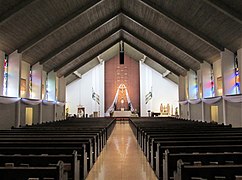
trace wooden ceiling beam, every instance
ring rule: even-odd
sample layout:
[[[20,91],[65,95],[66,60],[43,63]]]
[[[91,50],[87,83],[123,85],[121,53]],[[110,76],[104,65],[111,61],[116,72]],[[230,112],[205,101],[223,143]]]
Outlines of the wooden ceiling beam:
[[[216,9],[229,17],[240,24],[242,24],[242,15],[238,13],[234,10],[229,7],[229,6],[225,4],[220,0],[202,0],[205,2]],[[231,2],[232,4],[232,1]]]
[[[90,61],[95,58],[102,53],[110,48],[116,44],[121,41],[121,38],[118,38],[117,40],[112,43],[109,44],[105,46],[95,53],[88,58],[84,60],[84,61],[74,68],[70,70],[66,73],[65,72],[64,77],[66,77],[72,73],[73,72],[77,70],[84,65]]]
[[[26,43],[22,45],[18,48],[17,49],[19,53],[23,53],[25,52],[42,40],[46,38],[48,36],[60,29],[62,27],[69,23],[71,21],[78,17],[87,11],[96,6],[101,2],[103,1],[101,0],[94,0],[89,2],[91,3],[86,4],[88,5],[83,6],[78,10],[71,14],[54,25],[37,36]]]
[[[198,30],[192,27],[192,26],[178,18],[165,11],[165,10],[159,7],[150,1],[148,0],[140,0],[138,1],[145,3],[143,4],[150,8],[167,18],[171,21],[178,25],[187,31],[191,33],[195,36],[203,41],[212,47],[218,50],[219,51],[224,51],[225,48],[220,44],[209,37]]]
[[[123,30],[132,36],[133,36],[141,41],[164,56],[168,59],[172,61],[172,62],[176,64],[185,70],[189,71],[189,69],[193,69],[195,71],[197,70],[186,65],[176,58],[164,51],[163,49],[156,45],[150,42],[138,34],[132,31],[127,29],[128,28],[123,27]]]
[[[74,44],[82,38],[94,31],[104,26],[112,21],[119,16],[120,12],[118,11],[111,14],[107,17],[95,24],[91,27],[89,28],[85,31],[80,34],[72,39],[68,42],[51,52],[45,56],[39,61],[41,65],[45,63],[51,59],[65,50],[69,47]]]
[[[77,53],[70,58],[66,60],[62,63],[56,67],[54,69],[55,72],[59,70],[65,66],[69,63],[76,59],[84,53],[88,51],[95,46],[101,42],[107,39],[111,36],[115,34],[119,31],[120,28],[118,28],[120,27],[116,28],[111,31],[99,39],[98,39],[94,42],[90,44],[84,48],[82,49]]]
[[[0,20],[0,25],[1,25],[5,22],[12,16],[29,5],[35,1],[37,0],[23,0],[11,9],[6,12],[5,11],[2,15],[1,13]]]
[[[130,13],[124,10],[122,12],[124,17],[129,19],[131,20],[136,24],[142,27],[143,27],[149,31],[150,31],[154,34],[168,42],[170,44],[174,46],[188,56],[200,63],[203,63],[203,59],[200,57],[199,57],[190,50],[184,47],[180,43],[176,42],[168,36],[152,27],[143,21],[137,18]]]
[[[162,66],[168,70],[169,70],[178,76],[181,75],[182,75],[182,74],[168,66],[164,63],[163,63],[159,60],[153,55],[142,48],[136,44],[132,43],[131,41],[126,38],[123,37],[123,39],[122,37],[123,41],[138,51],[144,54],[148,57]]]

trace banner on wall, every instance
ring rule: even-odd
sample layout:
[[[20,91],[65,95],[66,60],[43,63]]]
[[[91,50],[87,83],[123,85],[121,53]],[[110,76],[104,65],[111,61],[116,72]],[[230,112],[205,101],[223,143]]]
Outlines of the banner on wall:
[[[148,103],[152,98],[152,88],[151,86],[151,91],[146,94],[145,97],[145,104],[149,104]]]
[[[203,98],[202,101],[203,102],[206,104],[213,104],[219,102],[222,98],[220,95],[219,97],[207,98]]]
[[[186,100],[182,101],[179,101],[179,104],[181,105],[185,105],[189,102]]]
[[[225,96],[223,96],[223,99],[229,102],[238,103],[242,103],[242,94],[237,95]]]
[[[100,97],[93,89],[92,87],[92,99],[98,104],[100,104]]]
[[[41,101],[43,100],[38,100],[32,99],[22,98],[21,101],[22,102],[25,104],[30,105],[34,105],[32,106],[37,105],[43,102]]]
[[[195,99],[189,100],[187,101],[191,104],[198,104],[202,101],[199,97],[199,99]]]
[[[10,104],[18,102],[20,99],[21,98],[13,97],[8,97],[0,96],[0,104]]]

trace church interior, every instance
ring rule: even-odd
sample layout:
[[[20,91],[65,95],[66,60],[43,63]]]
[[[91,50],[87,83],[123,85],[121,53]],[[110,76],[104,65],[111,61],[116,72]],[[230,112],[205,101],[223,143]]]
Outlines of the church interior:
[[[119,0],[8,0],[0,2],[0,180],[7,180],[135,180],[169,180],[242,179],[242,80],[241,76],[242,66],[242,0],[236,0]]]

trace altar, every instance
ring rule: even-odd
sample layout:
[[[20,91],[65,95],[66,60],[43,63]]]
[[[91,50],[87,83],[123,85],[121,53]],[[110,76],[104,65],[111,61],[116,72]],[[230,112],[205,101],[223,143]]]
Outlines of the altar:
[[[131,111],[125,111],[121,109],[121,111],[114,111],[113,113],[113,117],[131,117],[132,115]]]

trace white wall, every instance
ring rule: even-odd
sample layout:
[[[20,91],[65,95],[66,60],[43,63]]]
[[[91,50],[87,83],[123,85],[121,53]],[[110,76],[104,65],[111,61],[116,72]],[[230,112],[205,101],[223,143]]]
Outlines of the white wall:
[[[175,111],[175,107],[178,107],[178,85],[166,78],[163,78],[161,74],[148,66],[140,61],[140,101],[141,105],[140,106],[141,112],[141,116],[146,116],[148,115],[147,111],[150,110],[153,112],[160,112],[160,107],[161,103],[164,105],[168,104],[169,102],[170,106],[173,106],[173,111]],[[149,104],[145,104],[145,96],[151,89],[152,86],[152,93],[153,97],[152,98],[148,103]]]
[[[4,95],[3,94],[3,87],[4,73],[4,65],[5,53],[4,52],[0,50],[0,96]]]
[[[18,53],[16,51],[9,55],[8,77],[8,90],[7,95],[11,97],[19,97],[20,89],[19,87],[20,83],[20,78],[21,74],[20,69],[21,71],[21,66],[22,54]]]
[[[24,61],[22,61],[21,64],[21,78],[26,80],[26,90],[25,94],[24,94],[20,97],[27,98],[29,97],[29,78],[30,68],[30,64]]]
[[[93,114],[94,111],[100,111],[100,116],[104,116],[104,61],[103,63],[96,66],[92,69],[83,75],[82,74],[82,78],[75,81],[67,85],[66,92],[66,98],[67,106],[69,109],[69,113],[72,114],[77,114],[77,110],[78,106],[82,106],[85,107],[85,114]],[[100,105],[97,104],[92,98],[92,88],[100,97]]]

